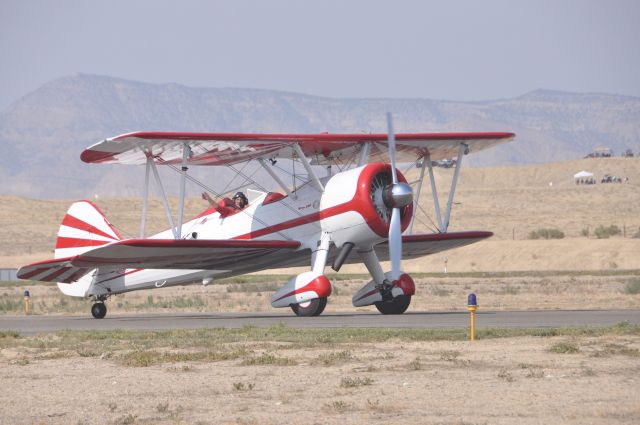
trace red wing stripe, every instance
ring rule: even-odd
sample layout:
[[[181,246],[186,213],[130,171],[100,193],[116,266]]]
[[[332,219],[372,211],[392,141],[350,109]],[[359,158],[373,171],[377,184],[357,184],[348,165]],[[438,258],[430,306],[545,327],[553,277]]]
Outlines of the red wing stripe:
[[[18,276],[20,279],[28,279],[32,277],[42,273],[48,270],[49,268],[50,267],[46,267],[42,268],[37,268],[34,270],[25,274],[20,274],[22,275]]]
[[[52,273],[39,278],[40,281],[55,281],[56,278],[71,269],[70,267],[62,267],[57,270],[56,270]]]
[[[87,273],[87,269],[85,268],[81,268],[77,270],[79,271],[74,272],[74,273],[63,280],[64,283],[69,283],[73,282],[77,280],[85,274]]]
[[[299,143],[319,142],[352,143],[379,142],[386,142],[388,138],[387,133],[375,134],[331,134],[327,133],[315,134],[267,134],[245,133],[208,133],[186,132],[135,132],[116,136],[112,140],[119,140],[132,138],[147,139],[198,141],[232,142],[237,141],[257,141],[277,143],[281,144],[294,142]],[[450,133],[399,133],[395,135],[396,140],[426,140],[489,139],[499,139],[513,137],[514,133],[500,132],[454,132]]]
[[[70,227],[96,234],[106,237],[110,239],[117,240],[113,235],[110,235],[97,228],[92,225],[81,220],[71,215],[67,214],[63,219],[61,224]]]
[[[74,248],[84,247],[99,246],[105,245],[111,243],[107,241],[85,239],[73,238],[62,237],[58,237],[56,242],[56,249]]]

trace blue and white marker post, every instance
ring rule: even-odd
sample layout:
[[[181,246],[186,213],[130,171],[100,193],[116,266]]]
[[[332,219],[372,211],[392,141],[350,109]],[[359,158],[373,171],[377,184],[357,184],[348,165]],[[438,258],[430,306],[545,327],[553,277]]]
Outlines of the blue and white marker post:
[[[472,293],[468,295],[468,300],[467,307],[470,313],[470,328],[471,326],[470,335],[470,340],[473,341],[475,340],[475,313],[478,308],[476,294]]]

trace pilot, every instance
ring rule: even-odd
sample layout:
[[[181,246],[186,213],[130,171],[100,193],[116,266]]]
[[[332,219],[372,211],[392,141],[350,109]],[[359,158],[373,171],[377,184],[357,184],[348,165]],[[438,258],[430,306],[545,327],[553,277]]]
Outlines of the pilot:
[[[232,199],[233,205],[229,206],[237,210],[241,210],[245,208],[248,204],[248,200],[246,196],[241,192],[237,192]],[[218,206],[217,202],[206,192],[202,192],[202,199],[207,200],[212,208],[217,208]]]
[[[240,210],[244,209],[248,203],[248,199],[247,198],[244,194],[243,192],[237,192],[233,197],[232,199],[234,206],[235,209]]]

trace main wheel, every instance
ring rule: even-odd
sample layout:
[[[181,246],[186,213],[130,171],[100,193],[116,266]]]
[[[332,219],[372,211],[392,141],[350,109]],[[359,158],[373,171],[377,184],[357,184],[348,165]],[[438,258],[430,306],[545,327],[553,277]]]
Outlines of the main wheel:
[[[291,304],[290,306],[294,313],[298,316],[305,317],[318,316],[322,313],[326,306],[327,302],[327,297],[321,297],[313,300],[298,304]]]
[[[401,295],[391,299],[393,300],[375,302],[375,305],[379,312],[383,314],[401,314],[405,312],[409,306],[411,301],[411,295]]]
[[[105,317],[107,312],[107,308],[105,304],[102,302],[98,302],[93,304],[91,308],[91,312],[94,318],[99,319],[101,319]]]

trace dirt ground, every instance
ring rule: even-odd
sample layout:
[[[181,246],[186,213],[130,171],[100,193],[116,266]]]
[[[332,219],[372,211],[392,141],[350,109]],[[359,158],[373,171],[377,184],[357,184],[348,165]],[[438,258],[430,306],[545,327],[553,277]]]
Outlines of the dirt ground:
[[[284,343],[243,343],[241,349],[264,353],[261,358],[277,358],[280,364],[251,364],[239,359],[206,362],[180,361],[142,367],[124,366],[117,362],[113,353],[68,353],[61,355],[46,349],[32,349],[29,356],[16,349],[0,350],[0,371],[3,389],[0,393],[0,422],[8,424],[358,424],[362,423],[457,424],[640,424],[640,399],[636,390],[640,384],[640,335],[607,335],[596,337],[522,337],[468,341],[411,342],[390,340],[382,343],[342,344],[302,348]],[[231,344],[216,348],[223,351],[238,349]]]
[[[288,338],[239,338],[231,342],[208,341],[209,335],[195,336],[197,343],[184,345],[182,334],[158,336],[166,342],[135,337],[122,346],[96,335],[84,345],[74,333],[27,337],[21,346],[0,337],[0,373],[3,390],[0,394],[0,423],[15,424],[353,424],[365,423],[453,424],[634,424],[640,422],[640,398],[636,395],[640,379],[640,334],[521,336],[473,341],[455,340],[416,340],[395,336],[394,332],[380,341],[335,341],[321,334],[304,344]],[[604,274],[540,274],[469,277],[448,276],[420,278],[411,310],[464,310],[467,292],[477,292],[481,309],[640,308],[639,278],[636,272]],[[254,282],[167,288],[121,295],[108,300],[110,313],[180,311],[270,311],[269,297],[276,282],[262,276]],[[89,302],[61,296],[53,286],[30,285],[36,313],[88,314]],[[365,281],[356,278],[337,282],[326,311],[353,311],[349,297]],[[22,287],[14,286],[3,291],[20,295]],[[257,334],[274,331],[256,329]]]

